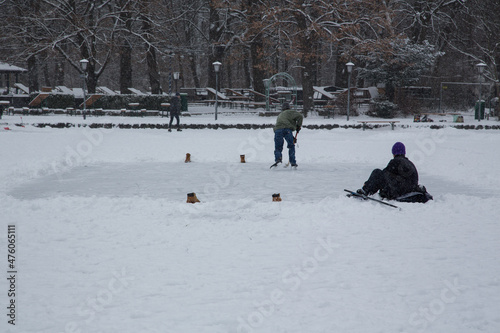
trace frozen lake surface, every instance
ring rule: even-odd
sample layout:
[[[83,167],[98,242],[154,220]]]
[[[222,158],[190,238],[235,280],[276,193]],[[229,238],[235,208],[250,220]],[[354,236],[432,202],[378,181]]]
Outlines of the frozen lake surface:
[[[93,130],[86,128],[61,129],[14,126],[18,119],[6,117],[2,121],[12,129],[0,131],[1,178],[0,191],[1,231],[15,225],[17,257],[16,327],[7,323],[8,279],[0,279],[0,301],[4,309],[0,332],[52,333],[57,332],[284,332],[404,332],[500,332],[500,263],[498,259],[500,227],[499,131],[440,129],[412,125],[408,119],[400,119],[404,128],[302,130],[297,151],[298,170],[286,168],[268,169],[273,161],[273,130],[188,130],[170,133],[164,130]],[[426,204],[397,203],[401,210],[345,197],[344,189],[359,189],[374,168],[384,168],[392,156],[390,150],[395,141],[405,142],[408,155],[418,168],[421,182],[436,199]],[[247,115],[221,116],[220,123],[262,123],[275,121]],[[27,117],[25,123],[64,121],[65,117]],[[191,123],[213,122],[207,115],[181,119]],[[304,123],[314,124],[345,121],[310,117]],[[6,233],[0,233],[0,254],[7,255]],[[201,203],[186,204],[187,193],[195,192]],[[141,121],[137,119],[98,118],[103,122]],[[272,193],[280,193],[283,202],[271,202]],[[192,163],[183,163],[187,152],[191,154]],[[240,154],[245,154],[247,163],[240,163]],[[165,122],[165,118],[143,120]],[[7,273],[7,260],[2,265]]]

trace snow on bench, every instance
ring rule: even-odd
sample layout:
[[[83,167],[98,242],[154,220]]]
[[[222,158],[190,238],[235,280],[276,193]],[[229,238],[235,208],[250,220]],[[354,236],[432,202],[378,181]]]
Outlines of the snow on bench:
[[[211,93],[215,96],[215,95],[219,96],[217,97],[224,100],[226,100],[230,99],[224,94],[220,92],[215,90],[215,89],[207,87],[206,90]]]
[[[116,92],[109,88],[105,86],[100,86],[96,88],[98,89],[98,90],[104,94],[109,95],[116,95]]]
[[[17,88],[18,88],[24,92],[24,93],[29,94],[29,88],[21,83],[16,83],[13,85]]]
[[[73,90],[72,90],[69,88],[65,86],[56,86],[56,89],[60,92],[64,94],[72,95],[74,94]]]
[[[332,93],[328,92],[324,89],[324,87],[313,86],[313,90],[331,100],[334,100],[335,98],[335,97]]]
[[[367,126],[365,125],[368,123],[390,123],[391,125],[392,130],[394,130],[395,124],[395,123],[399,123],[399,121],[388,120],[386,121],[368,120],[370,121],[358,121],[358,123],[363,123],[363,130],[365,130]]]
[[[146,94],[137,89],[133,88],[128,88],[129,91],[136,95],[146,95]]]

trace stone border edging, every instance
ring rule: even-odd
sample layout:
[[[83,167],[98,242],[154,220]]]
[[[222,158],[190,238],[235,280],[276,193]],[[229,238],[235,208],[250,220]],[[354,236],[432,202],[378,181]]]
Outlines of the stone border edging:
[[[48,127],[57,128],[87,127],[94,129],[100,128],[109,129],[115,128],[126,129],[168,129],[168,124],[125,124],[103,123],[82,124],[64,123],[35,123],[37,124],[30,124],[35,127],[42,128]],[[182,124],[180,129],[258,129],[273,128],[275,124]],[[500,130],[500,125],[454,125],[450,126],[438,125],[430,125],[429,128],[434,129],[440,129],[449,127],[459,129],[463,129],[467,130],[471,129],[476,130]],[[322,129],[330,130],[340,128],[346,129],[350,128],[355,129],[360,129],[364,128],[361,124],[353,125],[325,124],[320,125],[304,125],[303,128],[311,129],[313,130]],[[372,129],[391,126],[389,125],[372,125],[365,128],[368,129]],[[410,128],[410,125],[399,125],[400,128]],[[17,126],[25,126],[25,124],[14,124]]]

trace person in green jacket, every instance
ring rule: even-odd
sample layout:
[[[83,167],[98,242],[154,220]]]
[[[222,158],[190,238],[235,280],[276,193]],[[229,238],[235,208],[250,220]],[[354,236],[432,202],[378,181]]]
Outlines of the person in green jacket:
[[[290,109],[290,104],[286,102],[282,106],[282,110],[277,119],[274,129],[274,135],[275,149],[274,153],[275,157],[275,162],[274,166],[282,162],[282,153],[284,141],[286,139],[289,156],[289,161],[293,167],[297,166],[295,155],[295,144],[292,132],[295,131],[299,132],[301,128],[303,120],[303,115],[297,111]]]

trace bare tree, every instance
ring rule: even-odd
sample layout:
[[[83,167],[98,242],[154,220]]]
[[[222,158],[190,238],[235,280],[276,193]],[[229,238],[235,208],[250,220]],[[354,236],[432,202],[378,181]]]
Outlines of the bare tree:
[[[306,113],[312,109],[313,103],[313,87],[316,83],[319,64],[325,56],[318,51],[320,45],[334,43],[343,49],[347,61],[349,56],[349,50],[375,35],[381,26],[385,26],[384,22],[385,18],[384,12],[380,10],[381,4],[367,0],[355,1],[336,0],[332,1],[322,1],[282,0],[280,1],[270,1],[266,17],[268,24],[267,30],[276,36],[273,41],[276,49],[282,47],[283,61],[289,61],[291,66],[297,66],[296,60],[301,69],[301,80],[303,91],[304,112]]]
[[[28,68],[28,83],[30,91],[39,91],[39,78],[40,68],[39,64],[40,52],[38,45],[43,42],[43,37],[38,23],[42,14],[41,0],[32,0],[26,1],[8,0],[1,3],[0,18],[3,23],[0,27],[0,43],[1,53],[6,56],[2,61],[10,61],[17,63],[26,61]]]
[[[132,86],[132,78],[133,68],[132,64],[133,46],[134,43],[133,38],[133,24],[135,13],[133,4],[128,0],[116,0],[119,29],[117,36],[117,50],[120,58],[119,67],[119,88],[121,93],[124,94],[128,93],[128,88]]]
[[[3,23],[0,27],[0,60],[28,65],[30,89],[38,90],[40,85],[60,85],[80,72],[79,59],[89,59],[88,76],[88,90],[93,93],[100,78],[119,83],[119,89],[124,93],[135,83],[148,85],[155,94],[161,92],[161,73],[168,70],[170,87],[172,70],[180,71],[182,80],[197,87],[207,85],[216,86],[212,63],[217,60],[223,62],[222,85],[243,85],[264,92],[263,79],[281,71],[294,73],[303,89],[304,111],[312,110],[313,86],[333,79],[336,85],[346,85],[345,63],[357,56],[356,68],[363,69],[367,64],[359,56],[368,55],[370,51],[391,53],[391,41],[407,37],[416,45],[423,45],[427,41],[445,54],[429,76],[437,81],[454,74],[461,81],[477,74],[474,65],[481,60],[488,64],[487,78],[498,82],[500,63],[498,36],[500,32],[499,5],[498,0],[329,0],[151,0],[143,1],[121,0],[0,0],[0,17]],[[331,74],[325,76],[327,64]],[[457,60],[466,65],[457,66]]]

